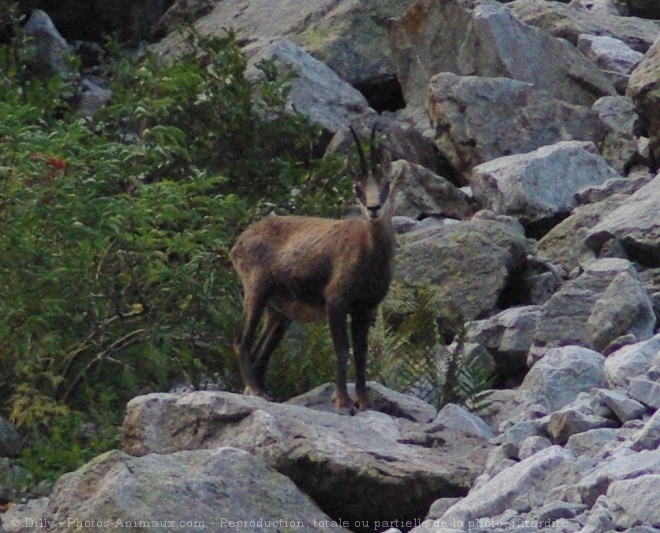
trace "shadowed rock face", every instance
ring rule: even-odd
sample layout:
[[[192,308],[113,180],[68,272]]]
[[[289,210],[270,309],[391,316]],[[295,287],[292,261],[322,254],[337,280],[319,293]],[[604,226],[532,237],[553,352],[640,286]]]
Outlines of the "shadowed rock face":
[[[141,40],[150,39],[152,30],[160,18],[174,2],[174,0],[95,0],[91,1],[69,0],[20,0],[19,5],[24,12],[29,12],[34,9],[41,9],[47,12],[61,32],[70,40],[82,40],[103,42],[104,35],[118,34],[121,40],[137,42]]]

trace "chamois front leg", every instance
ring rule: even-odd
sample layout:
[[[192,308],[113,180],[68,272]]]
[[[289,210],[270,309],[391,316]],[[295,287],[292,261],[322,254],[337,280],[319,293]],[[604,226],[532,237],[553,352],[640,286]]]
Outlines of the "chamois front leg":
[[[357,405],[359,410],[364,411],[373,407],[369,399],[366,381],[366,372],[368,348],[368,334],[371,323],[371,312],[354,313],[351,317],[351,329],[353,345],[353,353],[355,364],[356,388]]]
[[[344,309],[339,306],[328,304],[326,307],[331,335],[336,358],[336,389],[334,395],[335,408],[339,412],[347,412],[353,415],[353,402],[348,393],[347,388],[347,378],[346,374],[349,351],[349,344],[347,332],[347,315]]]

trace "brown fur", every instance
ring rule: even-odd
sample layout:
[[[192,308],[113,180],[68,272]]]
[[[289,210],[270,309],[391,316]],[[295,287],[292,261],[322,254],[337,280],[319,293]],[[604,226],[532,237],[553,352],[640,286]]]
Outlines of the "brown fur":
[[[231,260],[243,284],[244,296],[243,330],[237,345],[238,359],[247,394],[265,396],[265,372],[269,357],[280,342],[291,321],[307,322],[328,320],[337,359],[337,385],[335,400],[338,409],[350,409],[353,403],[346,390],[346,365],[349,353],[346,317],[351,316],[351,332],[356,370],[356,390],[358,407],[365,410],[369,405],[366,387],[366,359],[368,330],[374,312],[387,293],[391,279],[394,242],[390,205],[388,201],[390,164],[389,155],[385,151],[382,165],[375,171],[361,176],[355,182],[365,219],[332,220],[314,217],[270,216],[252,225],[241,234],[231,252]],[[263,315],[263,325],[257,339],[256,330]]]

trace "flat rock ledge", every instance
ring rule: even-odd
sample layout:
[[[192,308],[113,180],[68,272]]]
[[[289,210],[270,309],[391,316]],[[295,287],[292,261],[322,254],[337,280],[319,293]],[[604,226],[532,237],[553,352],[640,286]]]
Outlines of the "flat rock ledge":
[[[152,454],[174,454],[182,451],[233,447],[249,452],[291,480],[332,518],[350,524],[349,529],[357,529],[356,523],[415,519],[424,516],[431,504],[439,498],[464,496],[482,470],[491,445],[483,438],[437,423],[420,423],[370,410],[351,418],[298,405],[272,403],[262,399],[221,392],[201,391],[181,394],[151,394],[136,398],[128,404],[124,427],[123,449],[131,456],[142,457]]]

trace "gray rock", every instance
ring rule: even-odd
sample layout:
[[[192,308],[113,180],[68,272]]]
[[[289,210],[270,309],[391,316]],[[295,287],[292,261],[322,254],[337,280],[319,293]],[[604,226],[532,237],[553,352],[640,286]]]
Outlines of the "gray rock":
[[[555,501],[546,504],[538,510],[536,510],[532,513],[534,518],[543,523],[554,523],[574,518],[588,509],[586,505],[559,501]]]
[[[595,303],[586,324],[587,339],[594,349],[605,352],[609,345],[620,337],[631,334],[639,341],[647,340],[653,336],[656,319],[652,303],[636,271],[628,269],[617,274],[607,288]]]
[[[608,445],[618,440],[617,431],[612,428],[603,427],[589,430],[571,435],[566,444],[566,448],[570,450],[577,456],[585,455],[596,458],[601,456],[602,450]]]
[[[506,78],[491,78],[440,73],[432,77],[428,91],[429,100],[428,109],[436,145],[440,151],[460,174],[467,179],[473,167],[500,157],[530,152],[538,148],[562,141],[578,140],[598,142],[602,138],[606,128],[599,118],[597,113],[589,108],[570,104],[552,98],[551,94],[528,83]]]
[[[644,376],[655,360],[659,357],[660,351],[660,335],[657,335],[646,341],[623,347],[612,354],[608,357],[605,363],[605,371],[608,382],[612,387],[627,388],[632,379]]]
[[[5,513],[0,514],[1,519],[0,524],[4,524],[6,533],[16,533],[45,532],[49,530],[45,527],[39,527],[47,525],[39,519],[48,519],[50,498],[44,497],[31,499],[24,503],[18,503],[9,507]]]
[[[530,370],[520,388],[529,391],[531,397],[537,402],[545,406],[552,412],[556,411],[574,401],[580,392],[590,391],[594,387],[602,387],[605,383],[604,363],[606,358],[592,350],[577,346],[566,346],[547,350],[545,354]]]
[[[608,129],[600,145],[600,149],[603,156],[614,169],[621,174],[628,174],[635,164],[647,163],[639,152],[638,147],[638,139],[635,134],[635,129],[638,118],[632,99],[626,96],[619,96],[615,97],[607,96],[597,100],[591,108],[598,113],[601,121],[607,125]],[[626,180],[618,180],[616,187],[611,190],[610,194],[617,192],[626,192],[625,187]],[[633,192],[642,186],[635,182],[634,189],[629,192]],[[591,203],[583,198],[579,198],[582,203]]]
[[[481,213],[470,220],[447,226],[434,226],[400,235],[394,283],[405,290],[412,291],[420,287],[432,290],[440,314],[455,321],[457,315],[465,321],[474,319],[494,308],[507,285],[507,278],[522,267],[528,252],[528,244],[521,226],[513,219],[506,217],[495,217],[491,214]],[[466,269],[472,274],[465,276]]]
[[[660,448],[660,410],[657,410],[649,419],[645,424],[643,428],[633,440],[632,449],[636,451],[647,450],[654,450]]]
[[[646,413],[646,408],[639,402],[630,398],[621,392],[605,389],[600,389],[597,393],[622,423],[641,418]]]
[[[578,37],[577,49],[595,62],[605,73],[608,76],[619,93],[624,94],[627,86],[629,77],[631,73],[637,65],[643,59],[644,54],[631,48],[621,40],[608,36],[601,36],[582,34]]]
[[[648,339],[652,334],[655,318],[652,305],[633,265],[628,260],[608,258],[592,262],[583,274],[577,278],[568,282],[542,306],[533,344],[529,356],[534,359],[549,347],[570,344],[584,345],[602,351],[612,342],[624,335],[631,333],[639,340]],[[626,287],[625,292],[620,292],[621,287]]]
[[[635,478],[612,482],[607,492],[608,505],[615,525],[619,528],[627,528],[642,524],[654,527],[660,527],[660,506],[658,506],[658,487],[660,487],[660,474],[653,475],[643,475]]]
[[[640,117],[640,131],[645,133],[650,139],[650,148],[653,160],[657,163],[660,159],[660,116],[658,112],[660,79],[660,39],[658,39],[648,51],[643,59],[631,75],[626,93],[633,99],[637,111]]]
[[[616,454],[600,462],[596,468],[581,478],[577,484],[584,503],[591,506],[595,503],[599,496],[606,494],[611,483],[622,480],[635,478],[647,474],[660,474],[660,450],[645,451]]]
[[[587,233],[586,244],[596,253],[600,253],[605,244],[614,239],[618,240],[626,252],[632,257],[640,258],[647,264],[657,262],[660,258],[660,216],[656,207],[660,197],[660,175],[655,178],[632,195],[618,208],[610,213],[598,224]]]
[[[292,405],[270,403],[262,399],[227,393],[201,391],[187,394],[153,394],[136,398],[129,402],[123,427],[124,431],[123,447],[129,453],[140,456],[173,452],[188,449],[211,449],[224,446],[237,447],[253,454],[292,480],[330,515],[348,520],[386,520],[423,514],[434,499],[454,495],[466,490],[483,466],[472,461],[484,455],[488,445],[484,440],[434,425],[401,435],[387,415],[366,413],[352,418]],[[443,448],[443,455],[431,448],[434,444]],[[368,510],[363,504],[368,499]]]
[[[621,16],[625,14],[625,11],[622,5],[617,2],[617,0],[572,0],[569,4],[570,7],[581,9],[586,9],[595,15],[614,15]]]
[[[35,9],[22,29],[26,36],[30,38],[35,48],[35,52],[32,62],[35,73],[39,79],[46,80],[56,75],[67,79],[72,73],[67,61],[70,51],[66,41],[59,32],[48,15],[40,9]]]
[[[596,203],[577,207],[570,216],[551,229],[539,242],[536,252],[546,257],[555,264],[560,266],[569,273],[579,268],[585,269],[596,260],[596,255],[586,245],[584,241],[589,230],[596,225],[609,213],[617,208],[628,198],[622,194],[608,195],[607,197]]]
[[[313,122],[332,134],[348,126],[352,121],[369,115],[369,106],[364,96],[341,78],[329,67],[291,42],[282,39],[268,40],[264,39],[246,47],[245,52],[249,58],[246,76],[253,79],[258,78],[262,72],[256,67],[261,60],[273,60],[277,66],[290,68],[297,76],[291,81],[291,91],[289,97],[290,107],[305,115]]]
[[[522,369],[526,369],[526,356],[532,344],[534,332],[540,311],[540,306],[534,305],[509,308],[488,319],[470,322],[466,326],[466,341],[475,342],[485,347],[494,357],[496,365],[500,374],[511,372],[518,373]]]
[[[524,224],[537,223],[569,213],[577,205],[575,195],[582,188],[603,183],[610,179],[617,178],[618,174],[599,153],[593,142],[565,141],[539,148],[531,152],[498,158],[479,165],[473,169],[470,181],[475,197],[481,205],[497,213],[518,217]]]
[[[482,419],[465,408],[455,404],[446,404],[438,413],[434,422],[449,428],[459,430],[466,434],[487,439],[491,439],[494,435],[492,430]]]
[[[523,459],[520,456],[520,449],[524,442],[530,438],[543,436],[542,424],[536,420],[523,420],[516,423],[504,431],[503,436],[503,450],[507,457],[514,459]]]
[[[137,529],[131,521],[168,521],[213,524],[219,529],[227,528],[255,532],[272,531],[279,528],[314,528],[314,530],[342,532],[347,530],[337,525],[288,479],[265,465],[252,455],[240,450],[227,447],[213,450],[184,451],[167,455],[152,454],[137,458],[118,451],[112,451],[98,457],[78,470],[59,479],[51,496],[47,518],[54,521],[50,531],[69,531],[74,528],[85,530],[95,529],[91,521],[112,523],[111,529],[121,520],[122,526]],[[177,526],[161,527],[161,531],[173,531]]]
[[[608,508],[607,499],[603,494],[597,500],[589,512],[583,533],[605,533],[614,530],[614,525]]]
[[[375,410],[393,417],[401,418],[420,423],[426,423],[432,421],[436,415],[436,408],[424,401],[414,396],[407,394],[403,394],[388,388],[375,381],[368,381],[368,385],[370,393],[370,398]],[[301,406],[312,409],[335,413],[335,407],[333,399],[334,389],[334,384],[329,383],[317,387],[306,393],[286,401],[287,404]],[[349,393],[354,396],[354,384],[349,384]]]
[[[392,162],[392,173],[398,179],[394,199],[394,210],[397,215],[407,216],[418,219],[434,215],[440,215],[460,220],[472,213],[473,208],[467,195],[447,180],[428,169],[420,165],[411,164],[404,160]]]
[[[12,425],[0,416],[0,457],[16,456],[19,453],[21,445],[21,440],[19,435]]]
[[[519,460],[524,460],[541,451],[552,446],[552,442],[547,438],[540,436],[531,436],[524,439],[520,445],[518,454]]]
[[[80,115],[87,118],[91,118],[101,109],[106,106],[111,99],[113,94],[111,90],[101,87],[87,78],[81,81],[78,92],[78,100],[77,105]]]
[[[631,17],[624,17],[600,13],[596,16],[587,10],[580,10],[558,2],[539,0],[516,0],[507,6],[524,22],[549,32],[555,36],[566,39],[576,46],[581,34],[586,34],[613,37],[619,39],[635,50],[645,53],[660,34],[660,28],[655,22]]]
[[[502,471],[484,484],[473,490],[462,500],[447,511],[442,519],[449,520],[466,512],[470,513],[476,518],[494,517],[510,510],[525,512],[542,505],[548,492],[558,486],[565,483],[574,476],[574,466],[575,458],[572,453],[558,446],[552,446]]]
[[[391,17],[400,16],[411,2],[383,2],[376,0],[319,0],[312,2],[301,3],[297,0],[282,0],[275,2],[268,0],[253,0],[246,4],[241,0],[225,0],[221,2],[211,2],[211,11],[195,22],[194,29],[203,35],[223,35],[225,28],[233,28],[240,40],[249,42],[264,38],[282,37],[290,40],[337,72],[340,77],[353,85],[378,87],[379,82],[395,80],[396,74],[384,21]],[[185,38],[176,26],[155,48],[160,55],[167,57],[176,57],[185,45]]]
[[[609,419],[603,417],[582,412],[576,409],[570,408],[566,408],[555,412],[551,415],[546,428],[549,435],[559,444],[566,444],[572,436],[593,430],[603,428],[610,428],[616,426],[615,422]]]
[[[580,204],[589,204],[602,203],[614,197],[618,200],[612,203],[616,208],[624,201],[626,196],[630,196],[649,183],[654,176],[648,173],[637,173],[631,176],[611,179],[598,186],[588,187],[580,190],[575,196]],[[573,214],[580,209],[586,207],[586,205],[576,209]],[[613,208],[607,211],[613,210]]]
[[[660,409],[660,383],[640,378],[632,378],[626,393],[632,398],[653,409]]]
[[[390,36],[399,75],[407,105],[423,107],[429,78],[440,72],[495,78],[500,77],[527,82],[547,91],[555,98],[580,105],[590,105],[600,96],[615,94],[612,85],[589,61],[566,42],[555,39],[544,32],[522,23],[507,10],[493,1],[453,0],[440,2],[436,0],[420,0],[408,9],[404,16],[390,23]]]
[[[566,277],[566,272],[560,267],[555,266],[553,263],[542,257],[528,254],[525,271],[521,275],[521,286],[523,289],[519,292],[522,297],[519,301],[533,305],[541,305],[548,301],[551,296],[559,289]]]

